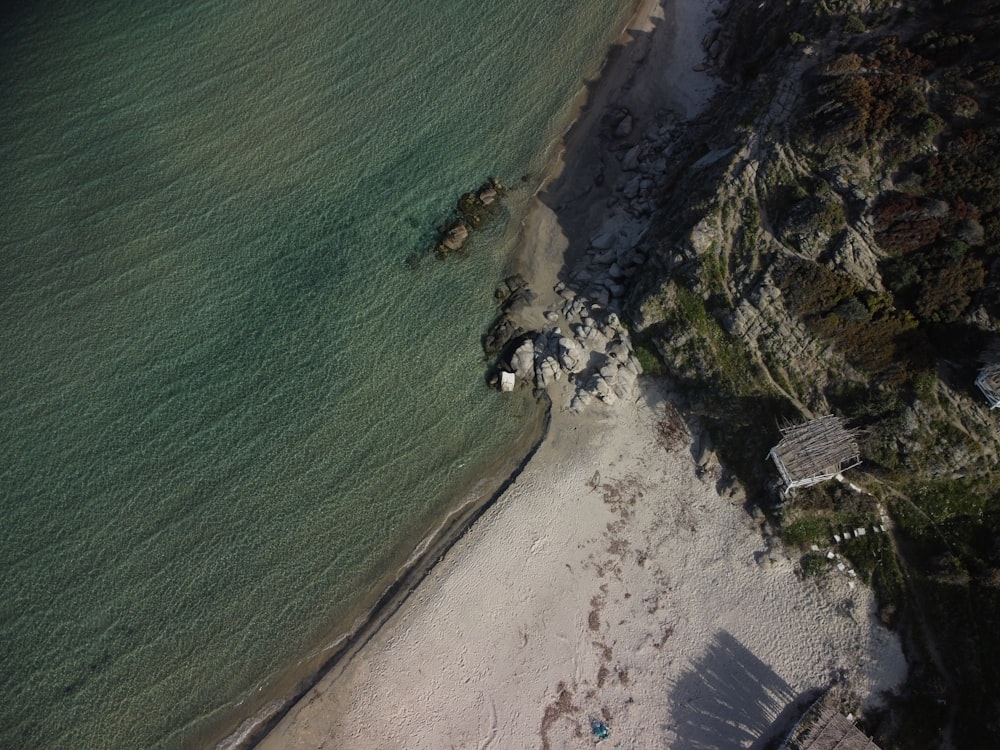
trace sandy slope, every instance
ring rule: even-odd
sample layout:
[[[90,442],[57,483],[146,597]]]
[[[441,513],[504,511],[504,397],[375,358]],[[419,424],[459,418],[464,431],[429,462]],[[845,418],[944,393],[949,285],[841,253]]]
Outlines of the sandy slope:
[[[904,678],[905,665],[897,639],[874,620],[872,594],[838,575],[820,582],[800,582],[787,558],[769,555],[739,495],[719,487],[719,467],[699,468],[692,457],[691,436],[655,384],[647,384],[638,399],[608,407],[598,403],[582,417],[555,411],[550,435],[518,480],[441,561],[394,617],[356,654],[324,678],[263,741],[261,748],[558,748],[592,746],[589,720],[601,717],[612,729],[609,748],[724,748],[753,746],[790,700],[839,676],[862,698],[871,698]],[[665,13],[657,1],[648,0],[636,22],[643,42],[608,68],[566,143],[568,157],[596,149],[596,124],[608,101],[625,102],[634,114],[668,105],[689,115],[712,89],[709,79],[693,71],[710,13],[700,0],[680,0]],[[526,254],[521,265],[537,290],[555,278],[568,244],[559,221],[599,222],[604,196],[591,188],[585,161],[577,158],[556,166],[560,195],[547,194],[546,203],[560,202],[558,215],[540,203],[525,227]]]

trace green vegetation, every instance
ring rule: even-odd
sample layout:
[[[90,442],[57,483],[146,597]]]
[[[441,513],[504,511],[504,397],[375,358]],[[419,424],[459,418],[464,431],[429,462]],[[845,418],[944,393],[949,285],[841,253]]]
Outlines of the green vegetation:
[[[802,572],[805,577],[812,577],[820,575],[828,571],[830,566],[828,561],[823,554],[816,552],[809,552],[800,559],[800,565]]]
[[[658,376],[665,373],[665,368],[661,360],[652,343],[645,341],[634,341],[634,346],[633,351],[642,368],[644,374],[651,376]]]
[[[833,271],[816,262],[797,261],[789,266],[780,283],[787,305],[817,336],[834,341],[850,362],[892,385],[905,384],[917,371],[926,369],[925,343],[917,331],[918,321],[906,310],[898,311],[890,298],[860,288],[856,281],[847,275]]]
[[[663,248],[674,255],[685,230],[707,216],[728,232],[709,251],[672,268],[656,299],[661,314],[649,333],[665,356],[665,366],[689,394],[694,410],[712,432],[721,458],[772,518],[787,548],[798,550],[803,575],[822,575],[830,563],[808,548],[830,546],[833,533],[880,521],[879,503],[896,524],[892,534],[870,534],[841,543],[838,550],[877,594],[882,621],[900,631],[911,667],[910,691],[869,727],[884,748],[987,747],[1000,735],[1000,646],[992,635],[1000,628],[1000,485],[995,466],[1000,439],[996,423],[989,423],[973,381],[1000,314],[1000,4],[996,0],[912,1],[908,6],[852,0],[800,0],[783,4],[734,4],[726,21],[732,42],[723,57],[727,78],[748,88],[745,102],[728,99],[696,142],[748,144],[758,169],[752,190],[733,180],[736,166],[714,166],[686,182],[681,176],[667,199],[671,226]],[[866,430],[861,440],[865,462],[856,481],[879,498],[849,492],[835,484],[798,491],[789,502],[777,503],[772,470],[762,459],[777,438],[776,423],[801,411],[833,410]],[[798,112],[784,120],[769,106],[782,86],[785,62],[804,62],[796,47],[809,39],[819,64],[804,79]],[[779,286],[779,310],[753,296],[772,280]],[[812,346],[798,347],[803,327]],[[749,343],[725,331],[746,332]]]
[[[711,294],[724,296],[726,291],[726,282],[728,278],[728,271],[725,266],[725,260],[713,248],[699,257],[700,268],[699,272],[702,282],[708,289]]]
[[[865,24],[859,16],[855,14],[850,14],[846,20],[844,28],[847,33],[856,34],[864,33],[867,29]]]
[[[746,376],[757,370],[741,341],[726,333],[714,316],[709,313],[703,299],[697,294],[682,286],[676,286],[676,305],[673,310],[673,322],[678,330],[689,332],[691,337],[688,348],[691,352],[702,358],[709,367],[701,371],[708,374],[722,390],[735,395],[746,395],[756,388]]]

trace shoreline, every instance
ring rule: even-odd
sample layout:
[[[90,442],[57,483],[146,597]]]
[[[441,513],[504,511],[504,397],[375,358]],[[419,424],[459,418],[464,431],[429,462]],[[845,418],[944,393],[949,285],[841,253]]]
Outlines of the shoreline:
[[[628,736],[632,747],[661,747],[664,739],[699,746],[757,747],[788,705],[814,693],[834,672],[849,676],[866,704],[906,674],[897,638],[877,626],[871,594],[845,579],[810,585],[795,578],[791,561],[767,550],[738,493],[726,485],[719,463],[699,456],[697,425],[686,423],[657,383],[644,383],[635,401],[574,416],[549,403],[545,432],[504,485],[445,546],[429,548],[395,591],[399,598],[385,604],[321,675],[245,746],[267,749],[321,747],[332,741],[351,747],[533,746],[561,747],[590,745],[589,722],[596,717],[612,725],[614,741]],[[710,9],[692,0],[671,3],[667,13],[661,0],[641,0],[597,76],[585,86],[525,215],[512,265],[541,295],[529,318],[555,299],[552,285],[578,261],[606,214],[613,185],[594,186],[594,162],[612,156],[599,130],[611,106],[627,101],[638,122],[667,105],[686,118],[707,93],[680,74],[671,96],[664,77],[690,69],[689,55],[698,54]],[[709,676],[732,673],[735,685]],[[671,64],[651,71],[650,59]]]
[[[263,750],[303,749],[330,746],[377,748],[502,747],[582,747],[591,745],[589,721],[598,717],[612,729],[612,742],[628,739],[628,747],[755,747],[788,715],[787,706],[815,695],[833,677],[847,681],[867,704],[906,674],[898,639],[878,625],[873,595],[841,575],[822,582],[801,582],[790,559],[769,553],[752,518],[744,512],[742,493],[727,488],[717,461],[700,467],[692,454],[696,439],[657,383],[649,383],[635,402],[579,416],[555,411],[550,432],[518,478],[435,565],[394,615],[336,675],[331,674],[312,689],[258,745]]]
[[[516,462],[512,471],[493,475],[502,478],[493,492],[471,500],[454,509],[418,543],[398,572],[347,629],[299,661],[314,664],[304,675],[293,666],[278,676],[278,683],[295,686],[293,690],[276,690],[277,696],[265,702],[251,715],[233,713],[245,717],[236,727],[231,725],[224,737],[213,733],[212,747],[218,750],[251,750],[258,747],[284,718],[319,683],[352,658],[385,624],[413,592],[416,585],[430,574],[434,566],[469,530],[472,526],[504,493],[527,466],[549,434],[553,402],[547,398],[539,425],[525,436],[530,439],[529,449]],[[665,0],[636,0],[634,7],[617,36],[611,43],[594,77],[586,81],[570,104],[570,114],[551,146],[541,177],[525,207],[510,263],[511,271],[520,273],[526,256],[539,251],[544,243],[527,238],[525,228],[535,222],[542,207],[538,197],[561,172],[573,132],[589,126],[588,111],[596,111],[599,118],[607,104],[601,97],[588,98],[591,88],[603,94],[604,100],[620,79],[607,80],[605,73],[614,68],[615,52],[629,43],[631,34],[652,29],[655,13]],[[550,256],[549,260],[561,264],[562,259]],[[549,237],[543,245],[552,246]]]
[[[251,750],[259,746],[276,726],[323,680],[336,677],[336,670],[344,668],[400,609],[452,547],[464,537],[479,519],[500,499],[526,468],[548,436],[551,425],[552,403],[547,400],[536,430],[529,434],[532,438],[528,449],[495,490],[479,499],[474,498],[451,511],[417,546],[392,581],[348,631],[310,656],[307,660],[319,654],[326,654],[320,665],[298,680],[293,693],[271,701],[213,745],[218,750]]]

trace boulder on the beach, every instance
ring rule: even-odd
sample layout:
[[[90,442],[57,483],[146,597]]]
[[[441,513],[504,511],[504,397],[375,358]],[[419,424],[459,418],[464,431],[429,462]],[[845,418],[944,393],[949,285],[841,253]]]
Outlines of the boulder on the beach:
[[[641,180],[637,175],[627,182],[623,189],[623,194],[625,198],[630,199],[636,198],[639,192]]]
[[[537,367],[537,377],[536,381],[539,387],[543,388],[560,379],[562,372],[556,359],[551,356],[546,356]]]
[[[640,146],[637,144],[628,150],[625,154],[622,161],[622,168],[626,171],[633,171],[639,168],[639,158]]]
[[[590,243],[593,248],[599,250],[607,250],[613,245],[615,238],[615,233],[612,231],[605,231],[600,233],[599,233],[592,238]]]
[[[576,373],[583,369],[585,362],[583,352],[580,347],[574,340],[564,337],[560,339],[558,356],[563,369],[571,373]]]
[[[630,351],[627,345],[621,339],[616,339],[609,343],[606,348],[607,355],[614,361],[624,364],[628,359]]]
[[[535,360],[535,349],[534,342],[529,336],[517,347],[511,356],[510,367],[517,377],[521,379],[528,379],[533,376]]]
[[[615,136],[621,138],[626,137],[631,134],[634,126],[633,118],[630,114],[626,114],[619,122],[616,127],[614,133]]]
[[[571,402],[570,409],[573,413],[580,413],[592,402],[592,395],[584,389],[578,389]]]

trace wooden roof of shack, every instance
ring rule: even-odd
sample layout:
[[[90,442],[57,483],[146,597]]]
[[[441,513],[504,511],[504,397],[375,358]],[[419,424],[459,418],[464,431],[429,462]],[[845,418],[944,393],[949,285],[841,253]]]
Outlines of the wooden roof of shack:
[[[786,491],[796,487],[811,485],[834,477],[840,473],[861,463],[855,431],[847,429],[842,418],[832,415],[829,415],[796,425],[787,425],[781,428],[782,440],[768,453],[776,465],[786,486]]]
[[[986,397],[990,403],[991,408],[996,408],[1000,407],[1000,363],[985,366],[981,369],[975,382]]]
[[[797,724],[781,746],[780,750],[880,750],[875,742],[858,729],[851,721],[834,709],[825,701],[820,701],[810,709]]]

